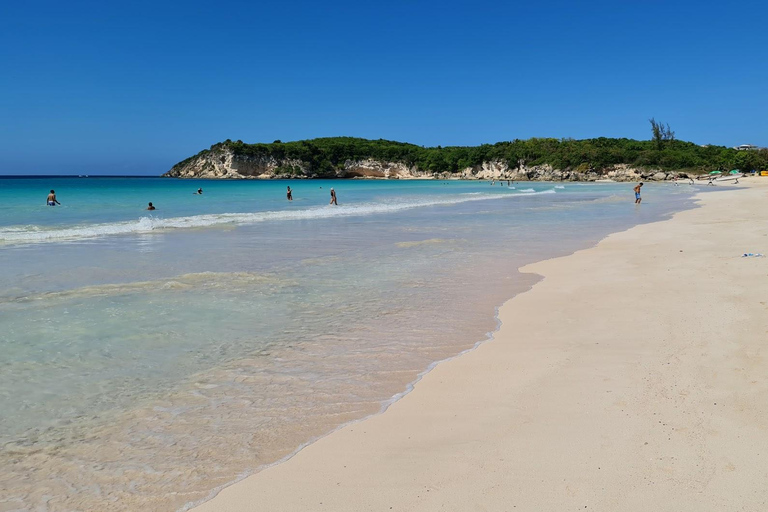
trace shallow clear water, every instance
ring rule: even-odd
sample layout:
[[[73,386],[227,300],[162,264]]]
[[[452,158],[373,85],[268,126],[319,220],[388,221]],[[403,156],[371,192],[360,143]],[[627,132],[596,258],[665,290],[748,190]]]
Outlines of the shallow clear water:
[[[471,347],[495,327],[494,310],[502,301],[534,284],[536,276],[518,274],[520,265],[588,246],[607,234],[690,206],[691,187],[646,185],[642,206],[633,205],[632,184],[518,183],[510,187],[481,182],[389,181],[186,181],[163,179],[0,179],[0,468],[0,510],[173,510],[206,497],[210,490],[287,455],[302,444],[344,423],[374,413],[432,363]],[[55,188],[62,207],[43,206],[49,188]],[[327,206],[330,186],[338,192],[340,207]],[[285,186],[294,188],[294,202],[285,200]],[[150,199],[159,208],[153,213],[142,209]],[[191,195],[200,186],[204,195]]]

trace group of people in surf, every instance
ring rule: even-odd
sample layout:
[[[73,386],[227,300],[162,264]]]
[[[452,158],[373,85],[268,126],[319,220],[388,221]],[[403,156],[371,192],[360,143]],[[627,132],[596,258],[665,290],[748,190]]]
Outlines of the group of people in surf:
[[[156,210],[156,208],[151,201],[150,203],[149,201],[147,209],[145,210],[149,210],[151,211]],[[203,194],[203,190],[202,188],[198,188],[196,192],[193,193],[193,195],[201,195]]]
[[[333,187],[330,190],[330,195],[331,199],[329,204],[334,205],[338,205],[336,194],[336,193]],[[287,186],[287,200],[292,201],[293,199],[292,194],[292,190],[290,186]]]
[[[55,191],[52,189],[47,197],[46,204],[49,206],[55,206],[61,204],[56,197]],[[334,188],[330,188],[330,194],[331,198],[330,203],[332,205],[338,205],[336,194]],[[293,200],[291,187],[289,185],[287,188],[287,198],[290,202]],[[156,209],[152,202],[149,202],[146,209],[151,211]],[[203,195],[203,188],[198,188],[196,192],[193,193],[193,195]]]

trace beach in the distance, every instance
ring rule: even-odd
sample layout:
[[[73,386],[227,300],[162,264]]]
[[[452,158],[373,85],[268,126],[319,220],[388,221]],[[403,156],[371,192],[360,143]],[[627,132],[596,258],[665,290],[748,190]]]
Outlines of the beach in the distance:
[[[381,414],[347,426],[307,447],[291,459],[223,490],[217,497],[194,510],[198,512],[342,510],[401,510],[642,511],[765,510],[768,506],[768,389],[766,356],[768,259],[757,254],[765,253],[768,242],[763,214],[768,182],[752,178],[744,188],[697,196],[700,208],[677,213],[672,219],[638,226],[606,237],[596,247],[522,267],[523,272],[544,277],[530,290],[505,303],[498,314],[503,325],[491,342],[438,366],[417,383],[413,391]]]

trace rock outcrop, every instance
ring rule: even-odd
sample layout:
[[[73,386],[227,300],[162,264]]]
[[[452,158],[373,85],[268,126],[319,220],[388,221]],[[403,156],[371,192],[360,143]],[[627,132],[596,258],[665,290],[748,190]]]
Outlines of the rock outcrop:
[[[217,150],[198,155],[176,165],[162,176],[184,178],[213,178],[236,179],[252,178],[307,177],[308,170],[302,161],[289,159],[279,160],[271,157],[259,156],[255,157],[240,155],[235,155],[231,150]]]
[[[468,167],[457,172],[424,170],[401,162],[383,161],[371,159],[347,160],[339,167],[319,172],[311,170],[307,163],[300,160],[286,159],[279,160],[269,156],[253,156],[236,154],[229,148],[217,148],[188,159],[176,165],[162,176],[182,178],[264,179],[341,178],[416,179],[466,179],[532,181],[660,181],[689,177],[683,172],[665,172],[658,169],[640,169],[621,164],[605,169],[569,170],[556,169],[548,165],[528,166],[521,164],[513,168],[505,161],[488,161],[476,166]]]
[[[372,178],[395,179],[428,179],[434,177],[433,173],[419,170],[418,167],[412,166],[399,162],[380,161],[371,159],[363,160],[349,160],[345,161],[342,167],[336,171],[335,177],[340,178]]]

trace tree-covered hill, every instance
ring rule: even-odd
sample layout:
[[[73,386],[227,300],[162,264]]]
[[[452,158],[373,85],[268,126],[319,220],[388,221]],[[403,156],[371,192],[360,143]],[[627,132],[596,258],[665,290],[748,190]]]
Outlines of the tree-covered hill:
[[[256,157],[271,157],[279,161],[288,159],[301,161],[314,173],[321,175],[331,173],[346,161],[368,159],[403,163],[426,171],[455,172],[490,161],[501,161],[513,168],[548,164],[557,169],[585,171],[591,169],[599,171],[621,163],[640,168],[653,168],[668,171],[707,172],[713,170],[728,170],[736,168],[745,171],[768,168],[768,150],[752,151],[740,151],[720,146],[700,146],[694,143],[676,140],[641,141],[623,138],[569,139],[537,138],[471,146],[426,147],[381,139],[376,140],[348,137],[333,137],[298,141],[248,144],[241,141],[225,140],[176,165],[181,166],[198,157],[228,149],[237,156]]]

